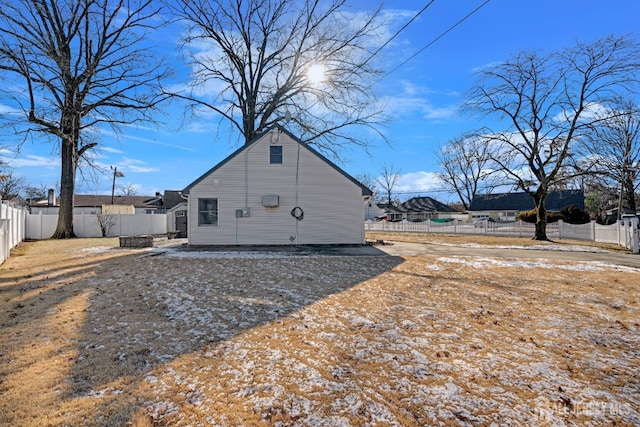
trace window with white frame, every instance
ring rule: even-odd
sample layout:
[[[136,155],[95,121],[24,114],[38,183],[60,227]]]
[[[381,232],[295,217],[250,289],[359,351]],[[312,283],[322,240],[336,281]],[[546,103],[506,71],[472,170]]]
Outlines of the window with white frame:
[[[218,198],[198,198],[198,226],[218,226]]]

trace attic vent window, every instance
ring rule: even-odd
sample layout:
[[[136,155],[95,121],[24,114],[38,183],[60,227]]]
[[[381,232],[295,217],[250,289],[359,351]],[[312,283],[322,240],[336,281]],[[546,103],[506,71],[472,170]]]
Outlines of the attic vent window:
[[[283,162],[283,146],[279,145],[273,145],[269,147],[269,163],[272,164],[282,164]]]

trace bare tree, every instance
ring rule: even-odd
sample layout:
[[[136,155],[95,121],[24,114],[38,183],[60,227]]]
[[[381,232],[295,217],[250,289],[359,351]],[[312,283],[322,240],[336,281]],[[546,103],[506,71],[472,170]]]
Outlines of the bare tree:
[[[107,237],[111,229],[115,223],[115,216],[109,213],[98,213],[96,215],[97,221],[101,231],[102,237]]]
[[[367,17],[354,16],[345,9],[345,0],[322,1],[318,0],[181,0],[172,10],[190,25],[183,46],[193,78],[189,88],[174,95],[191,102],[192,112],[205,110],[214,113],[240,133],[246,144],[269,127],[283,120],[305,142],[315,144],[318,149],[337,157],[342,146],[354,144],[367,148],[367,141],[348,132],[350,128],[363,126],[371,129],[384,139],[377,126],[384,121],[382,111],[377,105],[371,86],[379,71],[368,65],[380,18],[378,9]],[[209,96],[205,88],[211,88],[213,95]]]
[[[618,201],[615,195],[616,189],[608,186],[594,174],[586,177],[589,182],[585,187],[585,208],[592,218],[604,225],[609,219],[607,212],[611,209],[616,206]]]
[[[8,200],[20,194],[26,187],[26,180],[24,176],[16,175],[12,169],[0,163],[0,199],[4,200]]]
[[[136,186],[131,183],[127,183],[121,188],[120,189],[120,194],[125,197],[132,196],[136,196],[137,194],[137,190]]]
[[[358,181],[368,188],[373,191],[373,201],[379,201],[380,194],[378,181],[369,173],[363,173],[355,176]]]
[[[40,199],[47,198],[49,189],[53,189],[55,194],[59,194],[60,188],[58,182],[53,186],[48,185],[44,183],[40,183],[39,185],[27,185],[24,191],[27,198],[32,199]]]
[[[47,136],[59,143],[61,156],[60,209],[54,238],[74,237],[73,224],[73,199],[78,163],[88,151],[98,144],[90,130],[106,125],[119,132],[121,125],[130,125],[142,120],[150,119],[150,112],[160,100],[159,80],[166,75],[167,69],[147,41],[149,32],[155,29],[159,22],[159,10],[151,0],[0,0],[0,71],[9,83],[6,87],[19,88],[13,92],[3,91],[12,99],[26,126],[25,134],[34,133]]]
[[[490,194],[499,182],[496,171],[491,168],[491,141],[485,138],[477,138],[472,135],[464,135],[451,140],[436,153],[442,171],[437,174],[443,186],[457,195],[464,209],[468,209],[473,198],[480,193]]]
[[[485,131],[483,137],[490,139],[496,148],[492,159],[509,179],[533,198],[537,211],[537,217],[534,240],[548,240],[546,232],[546,199],[550,188],[559,181],[573,178],[562,171],[572,159],[575,140],[580,138],[588,128],[605,118],[592,114],[612,96],[637,88],[640,71],[640,50],[638,45],[630,39],[610,36],[589,44],[578,44],[573,48],[543,56],[533,53],[522,53],[505,62],[479,71],[477,83],[472,89],[468,106],[474,111],[502,119],[499,124],[506,129]]]
[[[631,99],[615,99],[613,104],[603,112],[604,119],[591,129],[581,141],[586,161],[591,163],[591,171],[619,188],[618,218],[620,218],[625,207],[635,213],[637,209],[636,202],[636,195],[640,174],[640,109]]]
[[[393,192],[401,173],[400,169],[396,169],[393,164],[384,163],[381,167],[380,172],[380,177],[376,179],[377,183],[381,188],[385,196],[385,202],[388,206],[392,206],[394,201],[393,196]]]

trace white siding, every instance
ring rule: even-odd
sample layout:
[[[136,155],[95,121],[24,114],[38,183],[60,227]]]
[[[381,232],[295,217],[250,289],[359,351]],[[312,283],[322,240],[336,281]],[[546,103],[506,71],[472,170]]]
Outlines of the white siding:
[[[269,148],[274,130],[232,158],[192,187],[189,193],[189,245],[255,244],[274,245],[305,244],[364,244],[363,209],[362,189],[301,144],[282,133],[276,145],[283,145],[283,165],[269,165]],[[198,198],[218,198],[219,226],[198,226]],[[279,195],[279,206],[271,208],[261,206],[263,195]],[[304,217],[300,222],[290,214],[296,205],[303,209]],[[236,218],[236,209],[250,208],[250,217]]]

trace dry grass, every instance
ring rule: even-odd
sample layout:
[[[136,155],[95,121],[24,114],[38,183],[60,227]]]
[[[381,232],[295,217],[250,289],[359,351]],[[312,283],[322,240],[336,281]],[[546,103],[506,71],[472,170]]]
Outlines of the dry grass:
[[[536,261],[497,260],[467,257],[328,257],[304,256],[233,258],[139,251],[105,250],[118,244],[113,238],[24,243],[0,269],[0,425],[328,425],[640,425],[640,313],[637,269]]]
[[[537,246],[562,245],[569,246],[574,245],[589,246],[616,252],[629,252],[628,250],[618,245],[613,244],[567,239],[560,239],[553,241],[537,241],[530,238],[520,237],[510,237],[485,235],[465,235],[437,234],[401,232],[377,232],[367,231],[366,236],[367,240],[373,242],[377,240],[390,241],[396,241],[418,243],[445,244],[451,245],[460,244],[474,244],[488,246],[524,246],[522,247]]]

